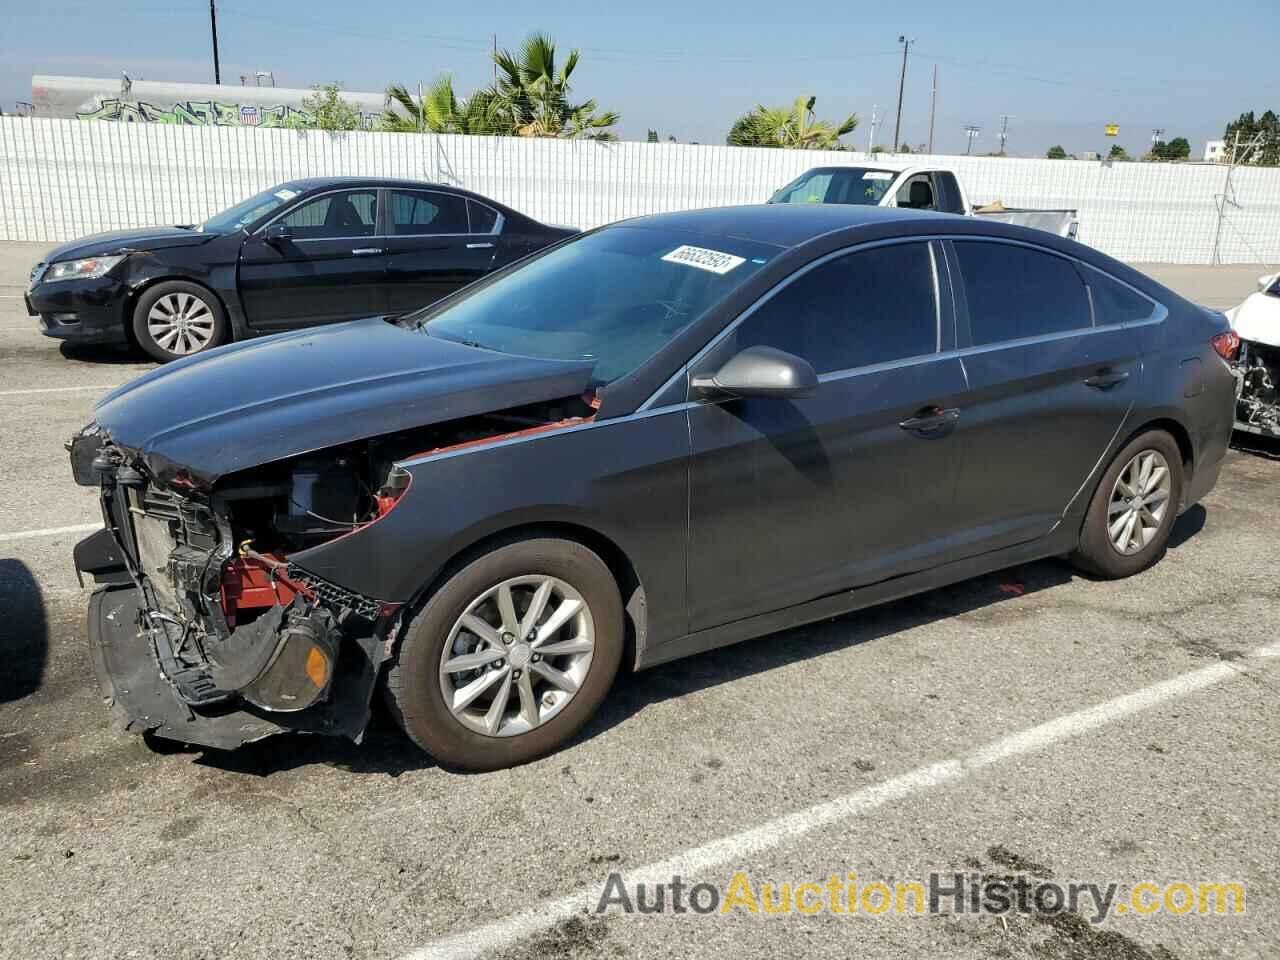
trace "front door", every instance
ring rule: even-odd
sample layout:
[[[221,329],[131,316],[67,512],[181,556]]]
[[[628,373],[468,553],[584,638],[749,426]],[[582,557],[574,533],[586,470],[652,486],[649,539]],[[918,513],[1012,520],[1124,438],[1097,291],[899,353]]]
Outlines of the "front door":
[[[256,330],[274,330],[353,319],[387,312],[385,239],[377,236],[378,193],[376,188],[333,191],[303,202],[248,238],[240,249],[239,288],[248,323]],[[271,225],[282,235],[268,239],[266,232]]]
[[[1085,483],[1117,437],[1139,393],[1143,371],[1135,332],[1091,304],[1082,266],[1040,247],[968,238],[951,243],[952,263],[959,270],[955,282],[961,354],[970,386],[960,402],[963,413],[957,432],[965,452],[955,506],[971,525],[957,551],[957,558],[1030,541],[1049,533],[1078,495],[1089,496]]]
[[[406,312],[431,303],[485,275],[492,268],[497,250],[496,218],[471,226],[466,198],[442,191],[391,189],[389,193],[387,244],[388,311],[392,313]]]
[[[949,302],[940,303],[934,262],[942,254],[923,241],[872,247],[821,261],[761,303],[690,371],[695,376],[710,374],[741,349],[762,343],[806,358],[821,376],[816,395],[802,400],[738,399],[702,402],[690,409],[691,465],[689,572],[690,626],[695,632],[935,565],[946,552],[949,539],[963,525],[952,509],[960,452],[950,413],[966,386],[960,360],[950,352],[953,334]]]

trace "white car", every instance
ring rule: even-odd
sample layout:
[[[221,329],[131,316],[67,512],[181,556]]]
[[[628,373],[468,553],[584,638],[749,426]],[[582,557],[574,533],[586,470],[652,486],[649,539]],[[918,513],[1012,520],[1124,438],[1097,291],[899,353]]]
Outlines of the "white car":
[[[1241,342],[1239,357],[1232,369],[1236,377],[1236,429],[1265,436],[1280,438],[1280,328],[1280,273],[1259,277],[1258,290],[1238,306],[1226,311],[1226,315]]]

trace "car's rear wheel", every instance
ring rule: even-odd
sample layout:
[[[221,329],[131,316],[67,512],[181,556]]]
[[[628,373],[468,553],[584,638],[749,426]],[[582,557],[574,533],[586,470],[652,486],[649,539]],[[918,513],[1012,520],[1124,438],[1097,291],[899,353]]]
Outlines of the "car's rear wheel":
[[[391,709],[409,737],[446,767],[488,771],[527,762],[556,749],[577,732],[602,702],[617,672],[623,647],[623,610],[617,586],[606,564],[592,551],[577,542],[542,537],[505,544],[467,563],[436,590],[409,626],[386,678]]]
[[[165,281],[146,290],[139,298],[135,306],[132,322],[133,337],[147,353],[163,363],[203,351],[227,342],[229,335],[227,319],[219,301],[207,288],[185,281]]]
[[[1181,451],[1173,437],[1163,430],[1152,430],[1135,437],[1117,455],[1099,483],[1086,516],[1079,547],[1072,557],[1076,564],[1087,571],[1108,578],[1126,577],[1146,569],[1163,555],[1181,502],[1183,479]]]

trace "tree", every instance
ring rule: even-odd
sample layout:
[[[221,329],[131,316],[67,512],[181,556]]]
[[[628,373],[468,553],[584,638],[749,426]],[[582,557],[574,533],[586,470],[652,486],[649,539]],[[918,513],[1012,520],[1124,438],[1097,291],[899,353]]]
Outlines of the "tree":
[[[1280,118],[1272,110],[1267,110],[1257,119],[1252,111],[1241,114],[1236,121],[1227,124],[1223,137],[1228,158],[1234,149],[1238,132],[1241,154],[1236,161],[1252,165],[1275,166],[1280,165]],[[1253,141],[1256,136],[1258,140],[1257,148],[1246,153],[1244,148]]]
[[[340,96],[340,83],[312,86],[313,93],[302,100],[302,113],[291,113],[286,124],[295,129],[319,129],[333,131],[346,131],[359,129],[362,125],[362,118],[358,109]]]
[[[1128,161],[1132,159],[1121,145],[1113,143],[1108,154],[1108,159],[1116,161]]]
[[[616,134],[608,129],[619,122],[619,114],[609,111],[598,113],[598,103],[590,99],[577,104],[570,101],[570,77],[579,61],[580,52],[576,49],[571,50],[562,67],[557,71],[555,42],[544,34],[533,34],[525,42],[518,56],[504,50],[492,55],[500,75],[492,89],[491,113],[502,132],[525,137],[545,137],[605,140],[617,140]]]
[[[774,147],[797,149],[836,150],[841,148],[840,137],[853,131],[858,123],[857,115],[851,115],[838,126],[816,119],[814,108],[816,97],[799,96],[790,108],[772,108],[761,105],[739,118],[733,125],[726,139],[728,145]]]
[[[1054,145],[1049,148],[1046,153],[1046,158],[1051,159],[1066,159],[1068,155],[1064,148],[1060,145]]]
[[[900,145],[898,153],[910,154],[912,153],[912,149],[910,145],[904,142]]]
[[[412,132],[427,131],[435,133],[480,134],[503,132],[495,129],[493,97],[491,91],[479,90],[469,98],[459,100],[454,91],[451,77],[446,74],[436,79],[422,95],[420,102],[402,85],[394,84],[387,88],[387,97],[402,109],[397,110],[389,106],[383,113],[380,123],[380,129],[396,132]]]

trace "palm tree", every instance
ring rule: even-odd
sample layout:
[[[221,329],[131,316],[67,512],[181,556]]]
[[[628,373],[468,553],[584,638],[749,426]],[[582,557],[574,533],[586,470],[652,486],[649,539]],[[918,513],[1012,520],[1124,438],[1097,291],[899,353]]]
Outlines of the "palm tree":
[[[494,113],[494,101],[492,90],[478,90],[470,98],[458,99],[453,89],[451,76],[444,74],[434,81],[418,101],[403,85],[393,84],[386,91],[389,101],[399,106],[401,110],[396,110],[389,104],[383,113],[380,124],[382,130],[397,132],[421,132],[472,134],[501,133],[507,131],[495,128],[499,122]]]
[[[616,112],[597,113],[598,104],[590,99],[576,105],[568,101],[571,90],[569,79],[579,60],[579,50],[571,50],[563,66],[557,71],[555,42],[542,34],[533,34],[524,43],[518,57],[506,50],[493,54],[500,75],[490,92],[492,96],[491,113],[504,132],[526,137],[547,137],[616,140],[616,135],[608,129],[620,121]]]
[[[851,115],[837,127],[825,121],[817,120],[814,110],[816,96],[796,98],[791,108],[772,108],[759,105],[735,122],[726,140],[729,145],[777,147],[795,149],[836,150],[841,148],[840,137],[853,131],[858,123],[857,115]]]

